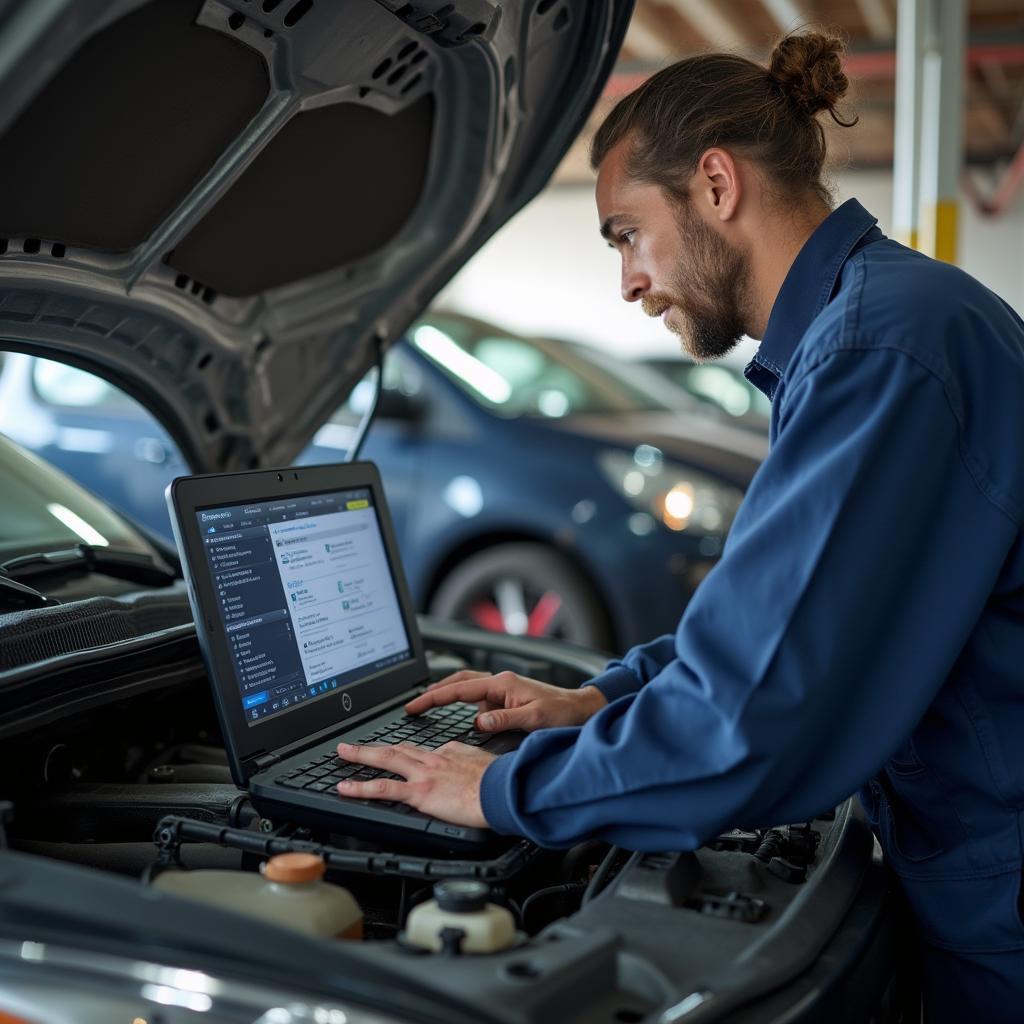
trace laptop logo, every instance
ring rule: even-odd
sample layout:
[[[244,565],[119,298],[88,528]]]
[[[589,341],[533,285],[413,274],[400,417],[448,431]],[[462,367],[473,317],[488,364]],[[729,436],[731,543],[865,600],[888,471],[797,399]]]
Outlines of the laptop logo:
[[[342,697],[342,702],[343,708],[346,712],[351,711],[352,707],[352,701],[351,697],[348,693],[344,693]]]

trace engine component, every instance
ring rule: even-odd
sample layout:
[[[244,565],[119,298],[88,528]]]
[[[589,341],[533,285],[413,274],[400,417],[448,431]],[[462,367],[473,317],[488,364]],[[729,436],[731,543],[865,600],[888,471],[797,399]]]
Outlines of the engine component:
[[[47,841],[110,842],[143,841],[151,837],[156,823],[169,814],[186,813],[195,820],[220,826],[229,821],[232,810],[241,792],[233,785],[173,782],[134,784],[80,782],[66,789],[40,792],[32,801],[19,802],[18,836]],[[246,825],[254,818],[250,808],[241,818],[241,824]]]
[[[237,828],[225,828],[170,814],[159,822],[154,838],[158,848],[157,870],[179,865],[180,846],[187,841],[208,842],[264,857],[291,852],[313,853],[323,858],[329,869],[369,875],[430,879],[442,877],[465,877],[500,882],[515,878],[541,854],[540,848],[527,840],[521,840],[492,860],[450,860],[393,853],[344,849],[287,835],[263,835]]]
[[[721,895],[704,893],[688,905],[706,915],[752,924],[761,920],[767,912],[767,904],[761,899],[737,892],[731,892]]]
[[[323,881],[326,868],[323,859],[310,853],[289,853],[273,857],[263,865],[262,873],[216,870],[164,871],[151,884],[162,891],[222,907],[288,927],[309,935],[328,938],[361,939],[363,934],[363,913],[349,890]]]
[[[632,900],[655,903],[665,906],[683,906],[691,896],[702,875],[701,865],[695,854],[678,852],[640,853],[633,854],[612,885],[612,889],[616,897]]]
[[[451,879],[435,884],[433,899],[417,906],[410,912],[402,938],[407,945],[451,955],[495,953],[516,944],[515,920],[509,910],[489,901],[490,887],[484,882],[473,879]]]

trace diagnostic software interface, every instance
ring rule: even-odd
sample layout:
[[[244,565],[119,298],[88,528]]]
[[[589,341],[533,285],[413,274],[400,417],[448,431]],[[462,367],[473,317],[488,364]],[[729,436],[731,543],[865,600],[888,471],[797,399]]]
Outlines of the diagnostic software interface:
[[[200,510],[197,514],[221,621],[226,635],[246,721],[251,726],[320,698],[411,657],[410,645],[388,561],[371,490],[364,489]]]

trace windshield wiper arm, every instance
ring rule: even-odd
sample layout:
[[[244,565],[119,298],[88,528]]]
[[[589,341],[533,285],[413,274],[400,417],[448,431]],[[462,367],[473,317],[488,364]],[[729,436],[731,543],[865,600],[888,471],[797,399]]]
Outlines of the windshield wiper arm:
[[[174,571],[159,555],[113,550],[105,547],[88,545],[83,543],[67,549],[34,553],[16,557],[0,563],[0,572],[13,580],[51,574],[74,572],[98,573],[146,585],[160,586],[169,584],[177,578]]]
[[[0,613],[55,605],[61,603],[47,597],[33,588],[8,577],[0,574]]]

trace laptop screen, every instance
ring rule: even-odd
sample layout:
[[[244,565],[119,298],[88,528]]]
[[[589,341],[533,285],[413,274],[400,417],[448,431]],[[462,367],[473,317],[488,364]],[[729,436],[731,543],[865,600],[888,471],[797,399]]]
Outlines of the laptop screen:
[[[202,509],[196,513],[221,623],[225,631],[244,717],[249,726],[256,726],[351,685],[413,656],[370,488]]]

